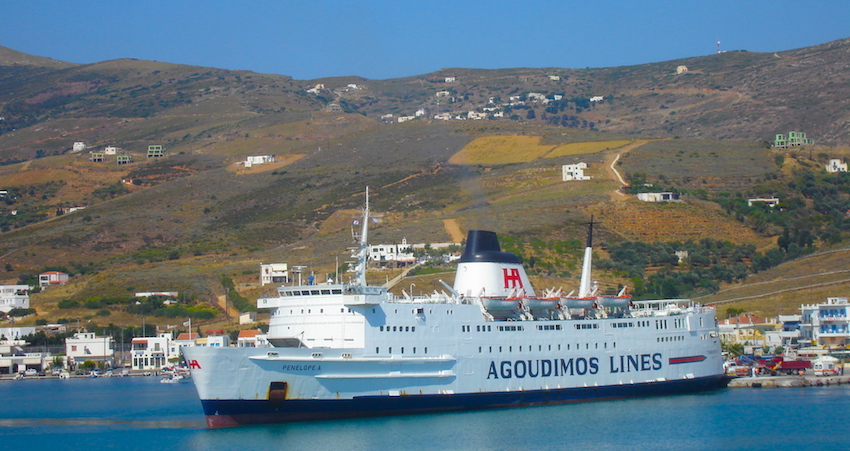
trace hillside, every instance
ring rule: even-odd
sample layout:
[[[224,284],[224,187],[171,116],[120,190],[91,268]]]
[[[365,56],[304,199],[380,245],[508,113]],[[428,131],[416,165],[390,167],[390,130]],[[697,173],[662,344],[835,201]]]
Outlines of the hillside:
[[[225,292],[220,275],[228,276],[244,296],[253,300],[264,291],[254,286],[260,262],[284,261],[327,274],[348,258],[351,214],[361,205],[364,188],[370,186],[374,210],[386,213],[372,233],[372,242],[445,242],[475,227],[496,230],[512,250],[537,263],[532,279],[542,286],[574,286],[586,224],[592,214],[600,224],[596,242],[720,240],[764,250],[775,245],[779,228],[756,231],[709,199],[719,196],[769,195],[752,187],[795,174],[791,166],[807,169],[822,167],[822,156],[845,156],[846,136],[847,113],[833,99],[847,99],[845,72],[831,69],[848,63],[848,41],[842,41],[771,55],[736,52],[640,66],[600,69],[445,70],[417,77],[380,81],[352,78],[299,81],[287,77],[126,59],[85,65],[64,64],[0,49],[0,190],[7,191],[0,230],[0,259],[7,284],[49,268],[63,268],[74,275],[69,286],[32,295],[39,319],[85,317],[99,323],[137,321],[125,312],[59,307],[60,302],[125,296],[136,291],[177,290],[190,299],[211,304]],[[688,192],[683,204],[645,204],[622,194],[612,167],[629,177]],[[525,99],[501,120],[395,120],[416,111],[482,113],[488,103],[503,105],[512,95]],[[792,129],[803,130],[819,142],[812,157],[788,158],[781,168],[781,154],[759,142]],[[585,162],[592,180],[579,183],[561,181],[560,165]],[[128,165],[92,161],[88,152],[108,146],[133,159]],[[830,86],[833,97],[808,98],[805,108],[789,107],[823,82]],[[275,164],[246,168],[238,163],[248,155],[275,155]],[[614,286],[628,282],[621,273],[598,272],[600,282]],[[164,145],[166,157],[146,158],[147,146]],[[442,289],[433,277],[415,282],[422,290]],[[546,104],[534,102],[533,92],[564,98]],[[86,142],[87,151],[72,152],[75,141]],[[688,65],[688,74],[675,74],[678,65]],[[371,276],[382,282],[392,274],[378,273]],[[602,101],[587,103],[591,95],[603,95]],[[446,89],[450,98],[435,96]],[[331,103],[343,110],[327,111]]]

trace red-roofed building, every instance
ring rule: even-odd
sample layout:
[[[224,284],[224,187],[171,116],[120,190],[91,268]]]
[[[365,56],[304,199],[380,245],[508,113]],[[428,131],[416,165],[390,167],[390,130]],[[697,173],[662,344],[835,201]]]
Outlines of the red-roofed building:
[[[265,343],[266,341],[264,340],[265,336],[261,330],[241,330],[237,338],[237,347],[256,347]]]
[[[64,285],[68,283],[69,278],[68,274],[56,271],[49,271],[39,274],[39,287],[45,287],[55,285]]]
[[[185,332],[178,335],[177,339],[171,341],[170,346],[170,355],[175,356],[180,355],[179,347],[192,347],[197,346],[197,341],[195,341],[201,337],[198,333],[190,332]]]

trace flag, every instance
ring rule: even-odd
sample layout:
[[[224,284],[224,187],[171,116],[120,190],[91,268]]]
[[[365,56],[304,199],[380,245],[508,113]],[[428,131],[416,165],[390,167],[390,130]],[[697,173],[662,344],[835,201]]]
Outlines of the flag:
[[[184,326],[188,327],[191,326],[191,320],[184,322],[183,325]]]

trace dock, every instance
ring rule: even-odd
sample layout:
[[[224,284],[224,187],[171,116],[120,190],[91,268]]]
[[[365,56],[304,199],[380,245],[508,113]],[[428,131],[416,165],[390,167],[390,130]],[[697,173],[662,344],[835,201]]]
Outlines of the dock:
[[[771,388],[823,386],[829,386],[846,384],[850,385],[850,377],[844,376],[816,377],[817,376],[762,376],[758,377],[737,377],[732,379],[728,385],[731,388]]]

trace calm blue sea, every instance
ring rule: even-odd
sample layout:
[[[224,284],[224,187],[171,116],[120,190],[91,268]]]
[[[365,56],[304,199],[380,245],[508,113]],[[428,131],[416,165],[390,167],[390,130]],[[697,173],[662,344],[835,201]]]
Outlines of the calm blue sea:
[[[280,449],[285,450],[426,450],[645,449],[663,450],[794,449],[847,449],[849,445],[843,430],[850,411],[850,386],[762,389],[727,389],[704,394],[599,402],[558,406],[352,420],[256,426],[209,430],[204,428],[204,418],[192,383],[162,384],[154,377],[11,381],[0,383],[0,445],[5,450],[57,449],[222,450]]]

